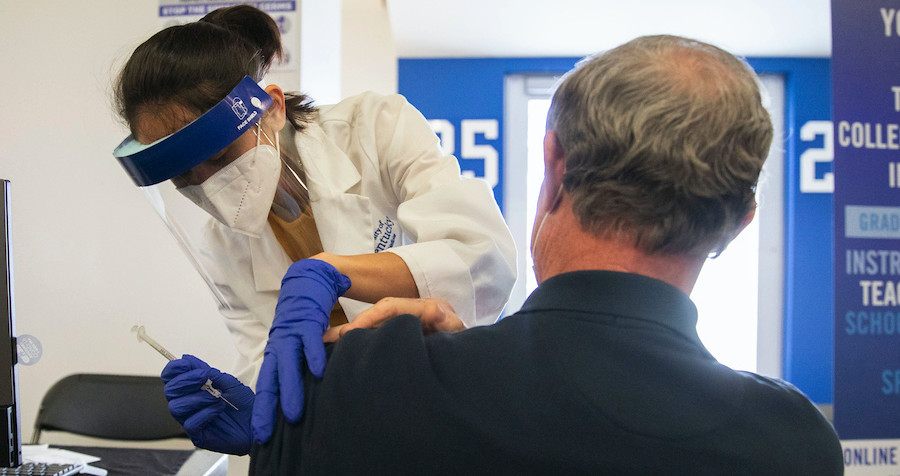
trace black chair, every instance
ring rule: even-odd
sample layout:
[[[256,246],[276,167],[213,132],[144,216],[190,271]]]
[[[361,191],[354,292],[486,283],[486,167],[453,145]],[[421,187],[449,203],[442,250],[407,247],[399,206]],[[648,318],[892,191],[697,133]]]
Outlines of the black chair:
[[[100,374],[76,374],[65,377],[54,384],[43,397],[36,420],[31,444],[38,444],[42,430],[62,431],[90,437],[119,440],[159,440],[173,438],[188,438],[182,427],[170,414],[164,393],[162,380],[156,376],[109,375]]]

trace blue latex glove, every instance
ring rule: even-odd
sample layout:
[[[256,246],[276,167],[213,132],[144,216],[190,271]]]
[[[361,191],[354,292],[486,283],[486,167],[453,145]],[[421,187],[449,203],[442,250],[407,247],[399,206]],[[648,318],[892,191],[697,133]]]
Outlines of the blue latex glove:
[[[326,359],[322,337],[329,324],[330,313],[340,296],[351,287],[350,280],[327,262],[313,259],[306,259],[292,263],[283,279],[273,324],[270,331],[256,387],[257,395],[252,418],[253,437],[257,443],[266,443],[270,438],[273,431],[279,397],[283,413],[289,422],[298,422],[302,415],[304,402],[302,367],[304,355],[309,369],[316,377],[321,378],[324,372]]]
[[[219,371],[192,355],[185,355],[180,359],[170,361],[160,375],[165,383],[164,391],[169,403],[169,409],[174,418],[184,427],[185,431],[197,447],[223,453],[242,455],[249,454],[252,442],[250,422],[255,395],[252,390],[231,375]],[[234,409],[223,400],[215,397],[201,388],[208,380],[212,380],[212,386],[221,392],[222,396],[239,409]]]

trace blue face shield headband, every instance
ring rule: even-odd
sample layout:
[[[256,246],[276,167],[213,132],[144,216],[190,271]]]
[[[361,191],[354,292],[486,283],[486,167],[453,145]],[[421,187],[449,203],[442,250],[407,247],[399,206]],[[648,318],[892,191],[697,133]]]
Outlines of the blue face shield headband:
[[[273,99],[256,83],[248,75],[223,99],[203,115],[174,133],[147,145],[141,144],[130,135],[114,150],[113,154],[138,186],[154,185],[182,174],[204,161],[226,147],[259,121],[266,109],[271,106]]]

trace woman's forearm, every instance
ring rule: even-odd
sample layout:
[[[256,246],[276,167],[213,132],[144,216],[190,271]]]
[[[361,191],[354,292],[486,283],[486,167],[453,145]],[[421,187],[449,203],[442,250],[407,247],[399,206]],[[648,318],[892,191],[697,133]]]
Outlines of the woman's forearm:
[[[329,263],[351,280],[351,287],[343,296],[365,302],[373,303],[387,297],[419,298],[418,289],[411,273],[405,262],[398,255],[388,252],[345,256],[322,252],[312,257]]]

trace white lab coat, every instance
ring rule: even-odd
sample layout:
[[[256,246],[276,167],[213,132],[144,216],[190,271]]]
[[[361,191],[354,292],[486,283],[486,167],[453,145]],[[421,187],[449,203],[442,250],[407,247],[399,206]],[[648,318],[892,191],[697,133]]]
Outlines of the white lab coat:
[[[367,92],[331,106],[320,107],[318,116],[295,140],[306,172],[314,216],[325,252],[348,255],[387,251],[400,256],[410,269],[421,297],[437,297],[447,300],[467,326],[493,324],[506,303],[516,278],[516,252],[514,243],[486,181],[461,178],[457,159],[442,154],[438,140],[423,116],[400,95],[384,96]],[[241,357],[232,372],[243,382],[254,387],[283,276],[291,262],[267,225],[260,239],[233,233],[213,219],[208,226],[202,260],[220,291],[221,310]],[[370,305],[341,297],[340,302],[350,320]]]

